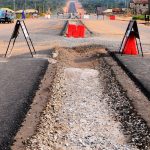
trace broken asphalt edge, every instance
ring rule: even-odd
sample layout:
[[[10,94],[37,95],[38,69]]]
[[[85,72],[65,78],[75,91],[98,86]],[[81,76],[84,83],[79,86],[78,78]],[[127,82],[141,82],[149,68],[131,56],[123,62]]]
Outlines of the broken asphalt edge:
[[[145,96],[150,100],[150,92],[143,84],[132,72],[124,63],[117,55],[118,53],[117,54],[114,52],[113,52],[106,48],[107,51],[110,55],[118,64],[118,65],[122,66],[121,67],[126,73],[134,82],[140,89]]]

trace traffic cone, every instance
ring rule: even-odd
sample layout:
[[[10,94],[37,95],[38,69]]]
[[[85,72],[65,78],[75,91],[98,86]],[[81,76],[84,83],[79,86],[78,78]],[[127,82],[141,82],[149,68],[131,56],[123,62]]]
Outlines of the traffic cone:
[[[115,20],[116,19],[115,15],[111,15],[109,18],[111,19],[109,20]]]
[[[135,32],[131,32],[128,38],[123,50],[123,54],[132,55],[138,55],[138,50],[136,40],[134,33]]]

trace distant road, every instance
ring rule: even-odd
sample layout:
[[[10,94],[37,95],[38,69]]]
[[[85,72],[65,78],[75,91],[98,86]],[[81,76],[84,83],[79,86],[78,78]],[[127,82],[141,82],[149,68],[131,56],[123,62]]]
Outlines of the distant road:
[[[70,4],[68,13],[77,13],[76,6],[75,8],[75,4],[76,3],[72,2]]]

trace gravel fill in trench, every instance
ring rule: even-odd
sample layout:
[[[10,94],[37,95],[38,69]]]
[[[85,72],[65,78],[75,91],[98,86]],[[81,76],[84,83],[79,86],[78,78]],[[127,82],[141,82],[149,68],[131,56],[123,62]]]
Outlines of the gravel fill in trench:
[[[57,64],[57,72],[52,91],[53,93],[46,108],[41,117],[40,124],[37,129],[37,133],[27,141],[27,150],[49,150],[53,149],[62,150],[71,150],[69,149],[78,150],[102,150],[100,149],[113,150],[126,150],[147,149],[149,138],[149,131],[145,123],[134,111],[129,99],[127,97],[116,80],[109,66],[107,66],[100,55],[103,51],[101,48],[92,46],[86,46],[86,47],[62,49],[59,50],[59,59],[60,63]],[[127,140],[138,147],[139,148],[134,147],[127,143]],[[125,134],[129,136],[124,136],[121,127]],[[85,66],[85,61],[89,65]],[[99,60],[101,60],[99,64]]]

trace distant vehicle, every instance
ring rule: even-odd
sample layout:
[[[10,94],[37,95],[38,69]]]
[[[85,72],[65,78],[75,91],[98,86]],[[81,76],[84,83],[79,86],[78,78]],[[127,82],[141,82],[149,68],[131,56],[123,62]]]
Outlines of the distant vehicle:
[[[61,16],[65,17],[63,16],[65,15],[63,9],[57,9],[57,17]]]
[[[8,12],[7,19],[5,19],[5,11],[4,10],[0,10],[0,23],[7,23],[5,22],[10,23],[14,23],[15,15],[14,13]]]
[[[120,8],[113,8],[112,11],[114,14],[119,14],[123,13],[123,10]]]
[[[64,14],[64,12],[57,12],[57,16],[63,16]]]

